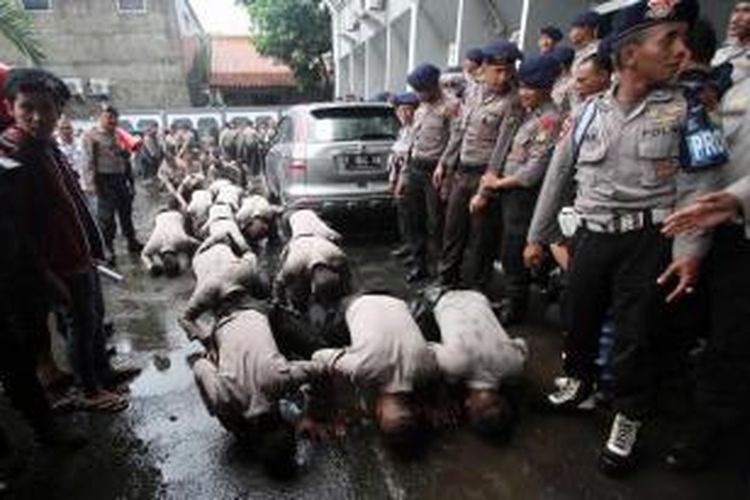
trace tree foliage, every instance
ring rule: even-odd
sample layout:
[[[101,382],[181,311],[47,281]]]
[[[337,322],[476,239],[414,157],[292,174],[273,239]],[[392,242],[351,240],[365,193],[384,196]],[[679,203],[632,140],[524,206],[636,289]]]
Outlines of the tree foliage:
[[[288,65],[293,71],[301,90],[308,92],[329,92],[331,88],[331,76],[324,56],[331,51],[331,21],[329,13],[320,0],[237,0],[246,6],[254,28],[253,41],[261,54],[279,59]]]
[[[29,15],[16,0],[0,0],[0,34],[5,38],[20,52],[25,56],[30,59],[33,64],[39,65],[46,59],[41,44],[36,35],[32,21]]]

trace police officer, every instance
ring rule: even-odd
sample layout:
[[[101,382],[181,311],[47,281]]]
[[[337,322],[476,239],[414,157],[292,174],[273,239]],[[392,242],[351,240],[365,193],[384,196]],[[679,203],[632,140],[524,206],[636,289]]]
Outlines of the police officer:
[[[639,2],[623,10],[616,19],[613,52],[619,83],[607,93],[597,97],[581,108],[574,127],[560,140],[546,176],[528,236],[527,259],[531,264],[540,260],[541,244],[548,243],[556,232],[556,220],[567,187],[574,176],[578,184],[575,207],[580,222],[573,244],[574,251],[569,278],[569,334],[566,340],[564,368],[570,378],[549,399],[553,405],[567,407],[578,405],[590,392],[600,327],[608,304],[613,303],[615,332],[612,370],[615,418],[599,464],[605,472],[620,472],[634,464],[639,429],[649,407],[657,355],[674,356],[674,352],[657,348],[670,342],[661,327],[665,298],[656,278],[670,291],[666,301],[673,301],[692,290],[696,280],[699,262],[708,249],[704,235],[680,236],[672,243],[660,233],[661,224],[674,208],[687,204],[693,196],[707,192],[717,176],[717,169],[694,171],[685,168],[679,158],[681,130],[686,121],[687,105],[680,91],[668,85],[678,70],[686,50],[683,40],[691,23],[698,17],[698,4],[693,0],[674,2]]]
[[[486,205],[488,197],[497,196],[500,203],[501,221],[501,260],[505,273],[505,296],[501,304],[501,321],[511,323],[522,319],[526,311],[528,300],[530,277],[522,258],[527,233],[540,187],[553,152],[563,118],[551,99],[551,91],[559,71],[557,60],[548,54],[527,59],[519,67],[518,78],[520,84],[519,97],[524,113],[520,125],[504,127],[490,162],[490,171],[483,177],[478,193],[472,200],[472,206],[480,210]],[[504,146],[512,135],[510,146]]]
[[[415,114],[414,125],[414,138],[409,162],[406,169],[404,194],[408,208],[410,223],[411,250],[413,266],[406,278],[408,282],[414,282],[428,277],[428,249],[430,237],[440,242],[441,210],[438,192],[433,185],[432,178],[441,157],[448,143],[452,126],[459,109],[459,103],[445,96],[439,86],[440,70],[432,64],[421,64],[409,74],[407,79],[418,95],[420,103]]]
[[[720,108],[725,132],[731,153],[730,162],[722,173],[723,190],[703,197],[670,217],[665,225],[664,232],[672,235],[703,228],[715,227],[712,249],[707,258],[705,273],[711,308],[711,320],[707,347],[701,360],[697,386],[697,411],[693,422],[687,428],[688,433],[679,440],[667,457],[667,463],[679,471],[690,471],[709,465],[716,450],[717,438],[748,421],[750,414],[750,347],[748,304],[750,300],[750,78],[746,78],[729,89]]]
[[[572,68],[574,72],[578,64],[586,57],[596,52],[598,45],[598,28],[602,17],[596,12],[592,11],[588,11],[579,14],[573,19],[569,33],[569,39],[576,52]]]
[[[540,35],[538,41],[539,54],[547,54],[552,52],[562,40],[564,36],[561,30],[555,26],[544,26],[540,31]]]
[[[101,106],[98,124],[87,133],[84,140],[84,146],[88,160],[85,176],[93,181],[88,184],[95,186],[96,195],[98,200],[98,208],[97,212],[99,223],[109,255],[108,260],[111,265],[115,263],[114,242],[116,230],[115,214],[119,219],[121,229],[128,242],[128,250],[132,253],[139,253],[144,246],[137,239],[132,220],[132,204],[135,192],[135,186],[128,154],[119,144],[115,133],[119,111],[108,103]]]
[[[389,186],[396,199],[398,224],[399,232],[404,244],[393,252],[394,257],[405,257],[410,255],[409,245],[408,210],[403,195],[404,191],[403,172],[407,163],[412,144],[414,131],[413,124],[415,110],[419,103],[417,95],[412,92],[404,92],[393,95],[392,102],[401,125],[397,139],[393,145],[389,159]]]
[[[516,45],[506,40],[500,40],[487,46],[484,50],[484,60],[482,68],[484,82],[481,91],[481,97],[467,103],[462,109],[451,137],[434,177],[435,184],[438,189],[445,175],[453,178],[447,206],[443,245],[439,268],[440,280],[443,285],[457,285],[460,281],[461,267],[467,244],[472,239],[469,282],[473,286],[482,286],[490,270],[494,256],[494,246],[485,228],[486,220],[492,216],[471,218],[469,202],[477,191],[481,177],[485,172],[496,143],[499,131],[506,117],[517,112],[517,94],[515,88],[515,62],[523,56]]]
[[[463,101],[467,102],[475,96],[481,88],[481,67],[483,62],[484,56],[482,48],[478,47],[467,49],[462,65],[463,74],[465,81],[465,87],[463,93]]]
[[[569,112],[571,107],[570,96],[575,82],[575,78],[571,69],[575,54],[574,49],[566,46],[556,46],[549,54],[556,59],[560,65],[560,73],[552,89],[552,96],[553,100],[560,110],[565,113]]]
[[[728,40],[725,46],[720,49],[716,54],[712,62],[712,66],[718,66],[728,62],[734,65],[733,78],[735,81],[739,81],[750,75],[750,1],[743,1],[737,1],[731,16],[728,31]]]

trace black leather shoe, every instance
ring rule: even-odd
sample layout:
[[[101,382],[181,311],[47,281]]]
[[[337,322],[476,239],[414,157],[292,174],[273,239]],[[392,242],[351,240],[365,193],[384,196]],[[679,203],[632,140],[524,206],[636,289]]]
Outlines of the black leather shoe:
[[[128,251],[132,254],[138,254],[142,251],[144,247],[142,243],[136,239],[131,239],[128,243]]]

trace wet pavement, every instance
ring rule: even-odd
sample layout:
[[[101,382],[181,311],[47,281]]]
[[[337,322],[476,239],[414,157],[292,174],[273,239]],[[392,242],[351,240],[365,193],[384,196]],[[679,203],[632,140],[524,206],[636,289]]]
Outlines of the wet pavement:
[[[29,432],[3,403],[0,423],[18,431],[11,436],[24,470],[15,471],[14,498],[132,499],[343,498],[596,499],[750,499],[748,458],[746,434],[724,453],[718,467],[708,473],[686,477],[675,476],[664,470],[660,459],[672,430],[668,423],[656,423],[646,429],[647,444],[642,468],[625,480],[610,480],[597,473],[596,460],[609,418],[605,412],[573,417],[548,414],[540,403],[542,393],[559,369],[560,333],[537,312],[528,324],[510,330],[528,340],[532,354],[522,392],[521,421],[510,443],[500,446],[483,442],[465,430],[445,431],[434,437],[424,457],[407,461],[390,456],[370,427],[352,429],[343,441],[315,446],[310,463],[290,482],[277,482],[267,477],[257,462],[204,409],[185,357],[201,348],[188,341],[175,322],[194,285],[189,273],[175,280],[149,278],[134,262],[122,257],[119,270],[128,277],[123,285],[106,284],[109,314],[117,329],[113,340],[119,359],[145,368],[131,387],[131,408],[117,416],[75,415],[68,422],[91,432],[92,444],[75,453],[50,452],[34,446]],[[350,221],[343,233],[358,232],[344,245],[355,262],[361,282],[371,289],[390,289],[398,295],[409,296],[400,266],[387,256],[395,244],[380,216]],[[141,188],[136,209],[140,234],[146,238],[159,196]]]

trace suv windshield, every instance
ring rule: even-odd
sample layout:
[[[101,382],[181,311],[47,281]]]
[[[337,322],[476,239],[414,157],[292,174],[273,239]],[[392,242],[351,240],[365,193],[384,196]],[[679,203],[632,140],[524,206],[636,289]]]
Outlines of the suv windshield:
[[[369,140],[395,140],[400,127],[397,117],[391,108],[381,107],[348,107],[344,108],[331,108],[312,111],[308,126],[308,142],[335,142]]]

